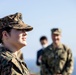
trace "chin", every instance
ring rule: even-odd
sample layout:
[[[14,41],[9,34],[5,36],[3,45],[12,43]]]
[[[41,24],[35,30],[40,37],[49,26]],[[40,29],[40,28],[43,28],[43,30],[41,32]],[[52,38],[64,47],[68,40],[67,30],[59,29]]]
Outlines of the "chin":
[[[55,42],[55,44],[59,44],[59,42]]]
[[[22,44],[19,46],[23,47],[27,45],[26,44]]]
[[[23,43],[23,46],[26,46],[27,44],[28,43]]]

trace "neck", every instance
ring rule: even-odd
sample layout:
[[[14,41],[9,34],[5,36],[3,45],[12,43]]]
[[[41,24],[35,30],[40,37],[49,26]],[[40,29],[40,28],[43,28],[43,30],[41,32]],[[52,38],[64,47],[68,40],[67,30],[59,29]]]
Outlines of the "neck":
[[[60,44],[61,43],[53,43],[54,47],[57,48]]]
[[[14,53],[20,50],[20,48],[12,45],[8,43],[4,43],[4,47],[5,47]]]

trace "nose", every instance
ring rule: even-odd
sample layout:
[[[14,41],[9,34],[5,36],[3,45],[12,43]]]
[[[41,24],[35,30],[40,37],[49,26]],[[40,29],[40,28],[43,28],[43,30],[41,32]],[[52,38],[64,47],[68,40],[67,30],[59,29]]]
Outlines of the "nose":
[[[27,32],[26,31],[22,34],[27,35]]]
[[[55,39],[57,39],[57,36],[55,36]]]
[[[24,36],[27,35],[27,32],[24,30],[22,31]]]

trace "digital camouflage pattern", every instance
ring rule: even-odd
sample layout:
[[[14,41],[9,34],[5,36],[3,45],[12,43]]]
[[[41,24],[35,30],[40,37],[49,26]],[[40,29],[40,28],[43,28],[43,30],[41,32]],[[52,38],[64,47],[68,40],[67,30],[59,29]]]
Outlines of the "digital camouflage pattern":
[[[54,34],[61,34],[61,29],[57,28],[53,28],[52,30],[51,28],[51,33]]]
[[[58,48],[55,48],[53,44],[52,44],[48,46],[44,51],[42,55],[42,64],[41,65],[42,75],[52,75],[56,74],[67,75],[71,75],[73,71],[73,66],[74,62],[73,64],[73,59],[71,51],[68,47],[62,44],[60,44]]]
[[[23,54],[20,49],[17,53],[17,57],[22,60],[24,60],[23,55]]]
[[[22,20],[22,14],[20,13],[16,13],[14,14],[13,14],[6,16],[2,18],[0,18],[0,29],[2,29],[6,27],[9,27],[17,29],[26,29],[26,31],[30,31],[34,28],[30,26],[29,25],[24,23]]]
[[[19,59],[9,50],[3,47],[0,47],[0,75],[29,75],[29,72],[25,63]]]
[[[10,27],[10,28],[19,29],[25,29],[26,31],[30,31],[34,28],[33,27],[29,25],[24,23],[22,20],[22,14],[20,13],[16,13],[14,14],[13,14],[6,16],[2,18],[0,18],[0,43],[2,43],[1,39],[2,37],[1,32],[2,34],[3,29]]]

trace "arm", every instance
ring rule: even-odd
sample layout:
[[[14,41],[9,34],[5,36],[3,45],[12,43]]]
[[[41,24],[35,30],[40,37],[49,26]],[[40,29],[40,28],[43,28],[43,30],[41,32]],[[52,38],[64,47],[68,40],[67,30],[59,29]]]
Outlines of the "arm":
[[[68,49],[67,52],[67,59],[64,70],[62,72],[63,75],[71,75],[73,71],[73,63],[74,65],[72,53],[70,49]]]
[[[13,72],[12,74],[12,70],[11,70],[12,68],[12,64],[10,63],[6,63],[8,64],[0,64],[1,65],[0,68],[0,75],[13,75],[14,71]],[[3,63],[3,62],[2,61],[2,63]]]
[[[38,66],[40,66],[40,63],[38,61],[39,57],[39,53],[37,51],[37,55],[36,64]]]
[[[42,56],[42,60],[41,67],[42,75],[52,75],[49,71],[47,65],[47,57],[44,53]]]
[[[36,65],[39,66],[40,66],[41,62],[42,54],[42,50],[40,50],[37,52],[37,56]]]
[[[20,67],[18,68],[15,64],[10,61],[6,63],[2,62],[5,64],[3,66],[3,64],[0,66],[1,70],[0,71],[0,75],[23,75],[22,71],[21,71]],[[25,75],[30,75],[28,71],[26,70],[24,71],[26,72]],[[16,64],[18,64],[17,62]]]

